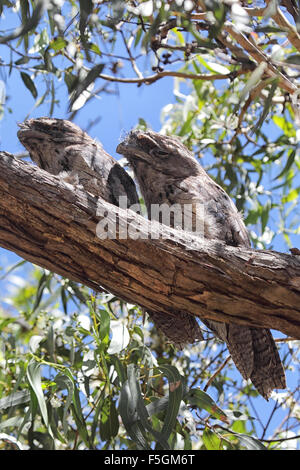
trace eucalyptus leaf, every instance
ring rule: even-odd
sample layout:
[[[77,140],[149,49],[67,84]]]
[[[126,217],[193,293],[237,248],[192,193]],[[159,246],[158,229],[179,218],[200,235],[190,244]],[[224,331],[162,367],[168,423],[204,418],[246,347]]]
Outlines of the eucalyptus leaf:
[[[224,422],[228,423],[228,418],[224,411],[218,407],[214,400],[205,392],[199,389],[192,388],[184,397],[184,401],[190,404],[191,406],[206,410],[209,413],[216,418]]]
[[[130,338],[128,330],[122,320],[118,321],[114,321],[116,320],[110,322],[110,327],[112,335],[111,341],[107,351],[109,355],[110,354],[116,354],[125,349],[129,342]]]
[[[0,399],[0,410],[13,407],[21,404],[28,403],[30,400],[30,392],[27,390],[23,390],[21,391],[17,391],[7,396]]]
[[[129,436],[136,444],[138,449],[145,450],[150,450],[150,445],[147,441],[144,430],[140,426],[137,420],[137,408],[136,395],[134,398],[129,385],[128,380],[123,384],[120,394],[119,403],[119,412],[121,416],[123,424]]]
[[[256,438],[252,436],[244,434],[232,432],[231,430],[231,433],[235,435],[239,440],[243,446],[247,448],[247,450],[266,450],[266,447]]]
[[[158,367],[162,372],[168,379],[169,385],[169,395],[168,406],[164,418],[164,422],[163,427],[161,431],[165,439],[168,439],[172,431],[174,430],[180,405],[182,398],[183,392],[182,379],[176,367],[169,365],[162,365]]]
[[[78,82],[76,80],[76,89],[74,90],[70,100],[69,108],[72,109],[73,106],[75,102],[80,96],[97,78],[102,71],[104,67],[104,64],[97,64],[89,71],[84,79]]]
[[[203,433],[202,438],[204,444],[207,450],[221,450],[222,448],[222,441],[215,432],[211,431],[211,430],[206,428]]]
[[[117,436],[119,428],[118,414],[116,409],[115,402],[109,397],[107,397],[102,405],[100,417],[100,435],[101,439],[105,441],[109,441],[113,438]]]
[[[63,423],[62,421],[64,433],[67,437],[68,428],[68,424],[67,420],[68,414],[69,409],[73,400],[74,386],[73,382],[68,375],[64,375],[60,373],[54,379],[58,386],[62,389],[67,389],[68,394],[67,395],[64,406],[63,413]]]
[[[144,429],[150,432],[164,450],[168,450],[170,448],[167,441],[168,437],[166,430],[163,428],[161,432],[156,431],[150,423],[149,415],[143,399],[141,393],[140,386],[138,381],[139,377],[139,374],[134,364],[129,364],[127,372],[128,376],[128,382],[132,397],[136,406],[136,410],[139,418]]]
[[[42,389],[41,375],[40,372],[41,364],[32,359],[27,367],[27,377],[31,387],[35,395],[45,424],[48,428],[49,425],[47,408],[45,398]]]
[[[28,74],[24,72],[20,72],[20,75],[26,88],[30,91],[34,98],[37,98],[38,93],[34,83],[29,74]]]

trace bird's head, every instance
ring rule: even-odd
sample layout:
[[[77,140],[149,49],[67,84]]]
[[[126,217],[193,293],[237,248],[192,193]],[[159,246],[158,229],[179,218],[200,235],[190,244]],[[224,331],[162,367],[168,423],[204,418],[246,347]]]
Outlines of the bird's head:
[[[132,130],[124,141],[119,144],[116,151],[126,157],[129,163],[137,174],[138,169],[146,165],[151,166],[152,171],[166,174],[172,178],[178,179],[194,175],[198,175],[200,166],[192,154],[181,142],[179,138],[166,136],[149,130],[145,131],[137,130]]]
[[[17,134],[20,141],[29,152],[32,159],[35,162],[42,168],[54,174],[68,168],[63,168],[66,163],[66,153],[69,148],[79,144],[88,145],[93,141],[85,132],[72,122],[66,120],[46,117],[31,119],[19,124],[20,129]],[[51,153],[51,158],[48,157]]]

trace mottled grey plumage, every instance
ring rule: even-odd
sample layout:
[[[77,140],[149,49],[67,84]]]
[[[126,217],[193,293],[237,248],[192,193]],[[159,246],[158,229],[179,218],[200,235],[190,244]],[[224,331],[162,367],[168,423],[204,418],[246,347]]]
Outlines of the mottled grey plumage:
[[[21,124],[18,136],[23,145],[27,148],[33,161],[37,163],[39,167],[55,175],[59,175],[67,182],[81,186],[87,191],[102,198],[115,205],[119,205],[119,196],[127,196],[128,207],[139,202],[134,182],[126,172],[117,162],[114,158],[105,152],[100,143],[95,141],[75,124],[66,120],[45,117],[43,118],[31,119]],[[183,314],[182,328],[178,331],[179,318],[170,316],[164,319],[158,314],[149,312],[152,318],[169,338],[175,344],[180,347],[187,342],[191,342],[202,338],[201,331],[194,317],[184,318],[188,315]],[[189,333],[185,327],[190,324],[194,325],[193,334]],[[171,328],[174,323],[175,327]]]
[[[118,205],[120,196],[127,196],[127,207],[139,203],[135,185],[132,179],[113,157],[106,153],[100,143],[94,140],[78,126],[67,120],[43,117],[28,120],[21,124],[18,133],[18,137],[21,142],[28,150],[32,159],[41,168],[53,174],[62,176],[64,180],[73,184],[79,185],[92,194],[100,197],[113,204]]]
[[[238,246],[250,246],[249,237],[241,216],[232,201],[223,189],[210,178],[191,153],[176,137],[167,137],[151,131],[146,132],[137,130],[131,132],[125,140],[118,146],[117,151],[127,157],[130,164],[134,171],[146,204],[149,218],[151,218],[151,205],[165,203],[169,205],[180,204],[182,208],[185,204],[193,205],[192,224],[194,227],[198,217],[202,217],[203,229],[202,235],[209,239],[223,240],[227,245]],[[224,323],[203,319],[204,323],[221,339],[226,342],[233,360],[243,377],[251,380],[257,389],[267,399],[274,388],[286,388],[285,375],[275,343],[269,330]],[[194,335],[193,323],[183,315],[179,320],[174,318],[171,331],[189,331],[192,339]],[[196,211],[196,204],[204,205],[204,212]],[[159,324],[159,314],[156,314],[156,323]]]

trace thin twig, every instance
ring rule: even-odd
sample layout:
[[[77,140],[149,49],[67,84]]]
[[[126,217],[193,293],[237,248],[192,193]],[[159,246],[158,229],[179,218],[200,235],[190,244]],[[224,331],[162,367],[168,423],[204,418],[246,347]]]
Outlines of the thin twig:
[[[203,389],[204,392],[206,392],[208,388],[211,384],[215,378],[222,370],[224,368],[231,358],[231,356],[230,354],[216,371],[210,378],[207,383]]]
[[[229,74],[199,74],[183,72],[166,70],[157,73],[153,75],[141,78],[126,78],[110,76],[105,74],[99,74],[98,77],[108,81],[115,82],[125,83],[140,84],[144,83],[148,85],[153,83],[165,77],[176,77],[188,79],[199,80],[205,80],[209,81],[231,79],[235,78],[236,76],[244,74],[249,71],[245,68],[241,68],[240,70],[228,73]]]
[[[125,37],[124,33],[121,28],[120,30],[119,30],[123,40],[125,46],[128,54],[131,65],[134,71],[139,79],[143,79],[144,78],[138,67],[134,58],[131,53],[131,51],[129,47]]]
[[[271,443],[275,441],[278,442],[282,442],[295,439],[300,439],[300,435],[296,435],[294,436],[283,438],[266,439],[260,439],[260,441],[267,442]]]
[[[277,338],[273,340],[276,342],[283,342],[296,341],[300,341],[296,339],[298,338],[291,337],[287,337],[285,338]]]

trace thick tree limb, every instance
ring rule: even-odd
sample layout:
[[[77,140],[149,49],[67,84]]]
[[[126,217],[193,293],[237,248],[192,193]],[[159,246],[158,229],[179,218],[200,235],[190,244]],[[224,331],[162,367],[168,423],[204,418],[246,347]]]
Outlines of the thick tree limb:
[[[222,321],[276,329],[294,337],[300,339],[300,257],[294,255],[232,247],[195,237],[188,233],[175,230],[147,220],[131,211],[123,210],[91,195],[28,163],[20,161],[5,152],[0,152],[0,245],[18,254],[25,259],[50,270],[86,285],[97,291],[102,287],[122,298],[150,310],[170,314],[182,311],[198,316]],[[97,223],[104,218],[99,215],[107,212],[107,220],[117,219],[121,227],[129,228],[133,232],[139,229],[144,236],[152,229],[153,237],[146,239],[112,239],[100,240],[96,234]],[[155,239],[161,232],[165,239]]]

